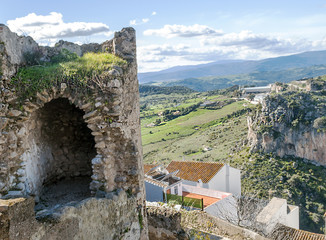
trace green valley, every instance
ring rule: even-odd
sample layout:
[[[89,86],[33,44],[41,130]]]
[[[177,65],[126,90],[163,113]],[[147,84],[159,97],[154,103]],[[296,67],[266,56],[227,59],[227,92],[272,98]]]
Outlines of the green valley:
[[[273,196],[287,199],[290,204],[297,204],[300,208],[300,229],[316,232],[322,232],[323,226],[323,215],[325,211],[326,193],[326,184],[325,180],[326,168],[321,166],[316,166],[299,158],[287,157],[281,158],[268,153],[250,153],[247,143],[247,136],[248,132],[247,119],[248,114],[252,114],[259,105],[253,105],[242,99],[235,99],[237,88],[204,92],[191,92],[187,90],[183,94],[179,89],[174,91],[172,87],[161,92],[157,88],[154,94],[149,94],[148,91],[141,92],[141,115],[143,150],[145,163],[166,164],[173,160],[200,161],[217,161],[228,163],[242,171],[242,188],[244,193],[252,193],[266,199]],[[192,106],[197,106],[190,112],[181,116],[183,110]],[[176,114],[175,119],[167,119],[165,114]]]

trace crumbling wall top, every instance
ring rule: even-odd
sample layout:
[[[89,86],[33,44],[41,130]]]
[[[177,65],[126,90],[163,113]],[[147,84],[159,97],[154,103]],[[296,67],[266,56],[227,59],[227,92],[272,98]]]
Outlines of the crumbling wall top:
[[[24,58],[23,56],[25,52],[30,52],[37,51],[39,47],[37,43],[30,37],[19,36],[15,33],[11,32],[7,26],[0,24],[0,58],[1,70],[0,74],[5,79],[10,77],[14,75],[17,71],[18,67],[24,63]]]
[[[9,28],[4,24],[0,24],[0,77],[4,80],[8,79],[16,74],[19,68],[20,67],[26,65],[26,54],[33,54],[43,61],[49,61],[54,56],[60,53],[61,49],[66,49],[71,52],[75,53],[80,56],[87,52],[108,52],[120,57],[127,61],[136,63],[136,36],[135,31],[132,27],[124,28],[119,32],[116,32],[113,39],[103,42],[102,44],[94,43],[79,45],[74,43],[61,40],[53,47],[43,46],[39,46],[31,37],[19,36],[15,33],[11,32]]]

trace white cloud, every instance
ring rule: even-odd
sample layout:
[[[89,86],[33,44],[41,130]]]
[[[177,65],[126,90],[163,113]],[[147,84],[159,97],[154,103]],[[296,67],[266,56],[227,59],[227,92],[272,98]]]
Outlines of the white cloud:
[[[131,20],[130,20],[129,24],[133,26],[144,24],[148,22],[149,22],[150,19],[148,18],[144,18],[140,20],[135,19]]]
[[[149,20],[149,18],[143,18],[142,21],[143,23],[147,23]]]
[[[142,18],[141,20],[137,19],[133,19],[129,21],[129,24],[132,26],[141,25],[146,23],[150,21],[150,18]],[[156,14],[155,10],[154,12],[152,12],[151,16],[157,15]]]
[[[227,51],[224,49],[197,47],[193,47],[189,45],[181,44],[166,44],[160,45],[152,44],[154,45],[141,46],[137,48],[138,54],[139,72],[155,71],[179,65],[192,65],[202,63],[206,63],[217,60],[221,57],[223,59],[227,57]]]
[[[134,20],[130,20],[129,24],[130,22],[130,25],[137,25],[136,22],[135,18]]]
[[[230,46],[245,47],[249,49],[253,49],[258,50],[281,54],[294,53],[302,51],[307,51],[313,47],[313,43],[304,39],[288,39],[282,38],[278,36],[270,36],[263,34],[256,34],[250,31],[242,31],[239,33],[232,33],[226,34],[220,37],[207,38],[200,40],[203,45],[223,46],[225,47]]]
[[[188,26],[183,25],[179,25],[173,24],[175,25],[164,25],[164,27],[160,29],[149,29],[144,31],[144,35],[146,36],[150,36],[154,35],[168,38],[179,37],[191,38],[189,37],[208,36],[219,36],[224,34],[221,30],[217,30],[209,27],[205,25],[202,25],[196,24]]]
[[[22,28],[37,27],[44,25],[56,25],[63,24],[62,15],[61,13],[53,12],[49,13],[51,14],[45,16],[41,15],[36,15],[35,13],[31,13],[24,17],[18,18],[14,20],[8,20],[7,23],[12,29],[18,31]]]
[[[309,41],[305,39],[295,39],[285,38],[275,35],[258,34],[248,31],[242,31],[238,33],[228,33],[221,36],[204,36],[200,38],[188,38],[186,42],[185,39],[176,39],[170,40],[168,44],[139,46],[138,51],[138,59],[140,72],[156,71],[179,65],[192,65],[222,60],[240,59],[247,60],[258,60],[268,58],[281,56],[298,53],[306,51],[321,50],[326,49],[326,38],[316,41]]]
[[[185,57],[182,53],[183,51],[185,53],[187,46],[178,45],[176,46],[169,45],[153,45],[141,46],[137,48],[138,56],[138,60],[139,72],[145,72],[156,71],[164,69],[175,66],[196,64],[203,63],[202,61],[190,60]]]
[[[48,39],[67,38],[85,36],[89,36],[94,34],[105,33],[109,33],[109,26],[103,23],[77,22],[66,23],[63,21],[63,17],[61,13],[51,12],[50,14],[45,16],[41,15],[37,15],[34,13],[29,14],[25,17],[17,18],[14,20],[8,20],[7,23],[8,26],[11,30],[20,34],[28,35],[32,37],[36,40],[43,41]]]

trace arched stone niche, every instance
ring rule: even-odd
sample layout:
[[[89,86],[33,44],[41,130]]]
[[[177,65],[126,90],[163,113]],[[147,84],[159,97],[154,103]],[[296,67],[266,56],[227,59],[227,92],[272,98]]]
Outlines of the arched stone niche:
[[[24,125],[23,131],[27,133],[23,139],[23,147],[25,150],[21,158],[22,162],[25,164],[25,175],[26,179],[24,185],[27,194],[35,195],[38,198],[42,192],[43,188],[61,184],[62,189],[62,193],[78,194],[82,194],[86,197],[89,196],[88,191],[91,180],[92,172],[92,160],[97,155],[94,137],[83,118],[85,114],[84,111],[71,104],[67,98],[58,98],[45,103],[44,106],[34,111]],[[55,189],[59,198],[59,190]],[[74,196],[78,198],[83,196]]]
[[[61,49],[66,47],[68,50],[80,52],[87,51],[108,51],[128,61],[127,67],[122,68],[114,65],[98,82],[89,83],[83,90],[78,89],[68,81],[59,81],[51,87],[38,92],[35,97],[22,100],[18,103],[19,96],[15,95],[15,87],[10,84],[10,75],[19,62],[10,64],[11,59],[19,59],[19,54],[30,46],[32,50],[36,47],[33,41],[26,43],[18,37],[17,42],[25,45],[15,52],[16,58],[6,56],[13,51],[12,41],[5,41],[7,50],[3,56],[2,63],[3,76],[1,81],[0,112],[0,163],[1,167],[0,176],[0,197],[23,196],[30,195],[38,198],[45,186],[65,179],[89,177],[89,187],[91,195],[95,195],[97,191],[109,192],[121,188],[133,194],[143,193],[142,172],[142,157],[140,133],[139,106],[139,95],[138,90],[135,37],[133,29],[129,28],[115,34],[115,38],[102,44],[92,44],[85,46],[81,46],[60,42],[57,48]],[[48,54],[56,50],[46,48],[38,47],[38,51]],[[16,34],[11,38],[17,38]]]

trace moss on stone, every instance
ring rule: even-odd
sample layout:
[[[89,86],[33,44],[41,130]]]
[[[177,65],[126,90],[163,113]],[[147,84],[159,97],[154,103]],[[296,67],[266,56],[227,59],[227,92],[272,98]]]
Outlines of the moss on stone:
[[[13,84],[18,94],[22,100],[35,96],[37,92],[40,92],[45,89],[49,88],[62,82],[65,82],[69,85],[75,88],[85,88],[94,81],[97,77],[105,77],[105,75],[114,65],[123,66],[127,64],[126,61],[112,54],[106,53],[87,53],[80,57],[79,58],[76,54],[68,53],[66,49],[59,54],[53,57],[50,63],[44,63],[40,65],[29,66],[20,68],[16,76],[11,79],[11,84]]]
[[[143,225],[143,214],[142,216],[141,210],[139,210],[138,217],[140,227],[142,230],[144,226]]]

